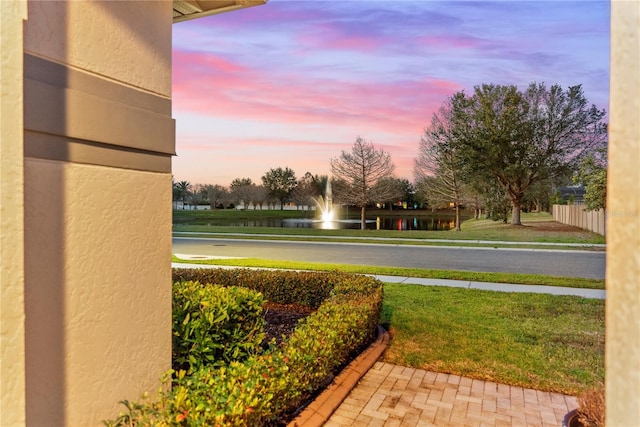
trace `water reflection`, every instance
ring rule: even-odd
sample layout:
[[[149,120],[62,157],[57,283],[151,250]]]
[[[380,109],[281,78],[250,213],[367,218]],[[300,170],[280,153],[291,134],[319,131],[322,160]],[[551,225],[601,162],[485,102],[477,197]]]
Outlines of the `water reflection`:
[[[205,219],[199,220],[181,221],[180,224],[185,225],[233,226],[238,227],[269,227],[292,228],[349,229],[360,229],[360,220],[356,219],[335,221],[328,221],[308,219],[270,219],[248,220],[218,220]],[[455,228],[455,217],[451,216],[415,217],[381,217],[379,216],[374,219],[367,219],[366,228],[372,230],[397,230],[401,231],[418,230],[426,230],[447,231]]]
[[[409,230],[434,230],[447,231],[455,228],[455,217],[436,217],[428,218],[406,217],[390,218],[386,217],[382,218],[377,216],[376,223],[376,230],[396,230],[400,231]]]

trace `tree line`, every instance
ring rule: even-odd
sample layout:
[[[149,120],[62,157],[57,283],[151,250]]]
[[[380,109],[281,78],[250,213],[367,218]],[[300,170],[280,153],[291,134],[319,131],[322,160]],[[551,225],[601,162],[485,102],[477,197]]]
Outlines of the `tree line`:
[[[286,166],[269,169],[262,177],[260,184],[256,184],[249,178],[235,178],[229,186],[215,185],[192,184],[187,181],[173,181],[173,193],[174,209],[181,201],[183,208],[188,205],[190,209],[203,204],[209,205],[211,209],[220,209],[241,206],[246,210],[250,205],[254,209],[277,208],[283,209],[286,203],[292,203],[299,208],[313,206],[319,197],[325,198],[329,175],[319,175],[306,172],[301,179],[297,179],[294,171]],[[400,201],[413,204],[416,196],[414,186],[406,179],[393,177],[393,166],[390,155],[384,151],[376,149],[373,144],[359,137],[354,145],[352,153],[343,152],[340,158],[332,159],[332,175],[331,182],[334,203],[356,206],[362,209],[361,217],[363,222],[366,216],[366,207],[373,204],[390,207]]]
[[[510,211],[512,224],[521,225],[520,214],[523,207],[532,207],[538,210],[547,209],[554,197],[551,189],[571,183],[584,184],[587,190],[586,201],[588,209],[603,208],[606,197],[606,154],[607,134],[606,113],[589,104],[580,85],[562,89],[558,84],[548,87],[542,83],[532,83],[524,90],[518,90],[517,86],[485,84],[475,87],[473,93],[457,92],[447,98],[433,115],[420,140],[413,170],[415,183],[394,176],[395,167],[389,153],[358,136],[350,149],[331,159],[331,182],[335,202],[360,207],[362,228],[365,228],[366,208],[373,205],[391,206],[398,203],[432,208],[453,207],[456,212],[456,229],[460,230],[460,208],[471,208],[478,217],[481,211],[488,217],[506,222]],[[281,210],[288,201],[300,206],[313,205],[316,197],[323,196],[329,176],[308,173],[298,180],[292,169],[279,167],[268,170],[262,177],[259,185],[247,178],[237,178],[227,187],[216,185],[190,185],[187,181],[174,182],[174,201],[182,200],[192,205],[207,203],[214,209],[232,204],[259,207],[280,205]]]

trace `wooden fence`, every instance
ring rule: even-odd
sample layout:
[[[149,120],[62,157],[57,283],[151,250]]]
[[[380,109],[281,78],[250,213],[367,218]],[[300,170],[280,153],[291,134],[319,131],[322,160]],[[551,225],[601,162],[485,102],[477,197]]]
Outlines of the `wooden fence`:
[[[605,222],[606,214],[604,209],[591,211],[587,211],[585,205],[553,205],[552,213],[554,220],[564,224],[571,225],[597,233],[604,236],[605,235]]]

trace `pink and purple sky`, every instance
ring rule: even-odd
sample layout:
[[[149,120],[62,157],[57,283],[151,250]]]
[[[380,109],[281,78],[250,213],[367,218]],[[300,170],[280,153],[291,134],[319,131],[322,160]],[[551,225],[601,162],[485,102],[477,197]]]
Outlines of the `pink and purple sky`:
[[[567,86],[581,84],[590,103],[608,110],[609,86],[609,2],[597,0],[565,1],[466,1],[270,0],[266,5],[175,24],[173,28],[173,115],[177,120],[176,156],[173,160],[174,180],[194,183],[227,185],[235,178],[251,178],[256,184],[269,168],[290,167],[299,179],[308,171],[314,174],[330,174],[330,160],[349,150],[358,135],[390,153],[396,167],[396,176],[413,181],[413,160],[417,155],[419,140],[433,113],[447,97],[460,90],[470,92],[481,83],[514,84],[523,89],[532,81]]]

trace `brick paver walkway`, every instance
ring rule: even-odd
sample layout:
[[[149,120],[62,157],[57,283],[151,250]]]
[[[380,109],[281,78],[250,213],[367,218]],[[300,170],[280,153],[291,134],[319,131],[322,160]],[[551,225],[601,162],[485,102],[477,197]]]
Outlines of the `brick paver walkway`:
[[[560,427],[565,414],[578,406],[575,397],[523,388],[400,366],[377,361],[329,419],[324,427],[361,426],[493,426],[523,426]]]

